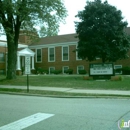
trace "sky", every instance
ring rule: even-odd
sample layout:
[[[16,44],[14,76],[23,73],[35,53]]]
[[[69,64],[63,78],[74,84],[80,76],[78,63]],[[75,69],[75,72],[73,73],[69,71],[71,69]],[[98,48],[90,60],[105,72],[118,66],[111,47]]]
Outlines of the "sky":
[[[64,2],[65,6],[68,11],[68,15],[65,20],[66,22],[66,24],[60,24],[59,32],[58,35],[68,34],[75,33],[75,26],[74,21],[78,20],[75,17],[76,14],[77,16],[79,10],[80,11],[84,10],[84,8],[86,4],[86,0],[64,0]],[[109,4],[110,4],[116,7],[117,9],[122,11],[122,16],[124,17],[124,21],[125,19],[128,23],[128,26],[130,26],[130,0],[107,0]],[[0,37],[0,40],[4,40],[6,38],[4,37]],[[90,0],[88,1],[92,1],[94,0]],[[105,0],[101,0],[103,1]]]
[[[80,11],[84,10],[84,8],[86,4],[86,0],[64,0],[64,2],[65,6],[68,11],[68,17],[66,19],[66,24],[60,24],[60,30],[58,34],[60,35],[64,34],[68,34],[75,33],[75,26],[74,21],[78,20],[75,17],[76,14],[77,16],[79,10]],[[128,26],[130,26],[130,0],[107,0],[109,4],[113,5],[114,6],[119,10],[121,10],[122,14],[123,18],[124,16],[124,21],[125,19],[128,23]],[[94,0],[90,0],[88,1],[92,1]],[[105,0],[101,0],[103,1]]]

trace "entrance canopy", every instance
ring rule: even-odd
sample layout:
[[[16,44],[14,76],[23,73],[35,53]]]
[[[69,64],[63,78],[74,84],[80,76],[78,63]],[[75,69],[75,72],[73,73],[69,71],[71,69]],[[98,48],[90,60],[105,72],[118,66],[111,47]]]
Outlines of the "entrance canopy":
[[[33,51],[28,48],[26,48],[20,51],[18,51],[18,55],[21,56],[28,56],[26,55],[30,56],[34,56],[35,54]]]
[[[35,52],[34,52],[28,48],[26,48],[22,50],[17,52],[17,70],[21,70],[20,56],[21,57],[22,56],[27,57],[25,56],[30,56],[32,63],[30,63],[32,71],[33,69],[34,71],[34,58]],[[22,64],[24,64],[25,61],[23,59],[22,63],[23,62]]]

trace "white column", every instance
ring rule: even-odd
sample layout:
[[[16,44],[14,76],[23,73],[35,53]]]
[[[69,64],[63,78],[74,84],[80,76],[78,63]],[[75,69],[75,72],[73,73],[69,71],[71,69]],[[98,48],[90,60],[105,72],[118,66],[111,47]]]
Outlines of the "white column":
[[[20,57],[21,56],[17,55],[17,70],[21,70],[20,63]]]
[[[34,56],[32,56],[32,70],[36,69],[34,67]]]

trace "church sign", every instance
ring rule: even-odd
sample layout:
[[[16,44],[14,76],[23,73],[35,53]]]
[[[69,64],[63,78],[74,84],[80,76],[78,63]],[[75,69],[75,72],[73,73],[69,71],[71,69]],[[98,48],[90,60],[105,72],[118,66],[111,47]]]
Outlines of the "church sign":
[[[101,79],[108,78],[109,80],[110,76],[114,75],[114,68],[112,63],[96,63],[94,64],[90,64],[89,67],[89,72],[90,76],[93,76],[93,78],[99,78],[97,79],[103,78]]]

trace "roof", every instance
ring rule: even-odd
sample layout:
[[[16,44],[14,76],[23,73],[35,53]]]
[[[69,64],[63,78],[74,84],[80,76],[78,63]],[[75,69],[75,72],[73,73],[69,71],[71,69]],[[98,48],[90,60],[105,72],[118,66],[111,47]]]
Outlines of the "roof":
[[[74,38],[78,35],[75,33],[73,34],[60,35],[54,36],[50,36],[44,37],[39,39],[39,41],[31,44],[30,46],[40,45],[44,45],[47,44],[45,45],[50,44],[62,43],[73,42],[78,42],[78,38]],[[130,36],[130,27],[128,27],[125,29],[126,33],[128,33]]]
[[[49,37],[40,38],[40,40],[38,42],[34,43],[33,43],[29,46],[37,45],[50,44],[60,43],[73,42],[77,42],[78,40],[79,39],[75,38],[76,34],[75,33],[73,34],[60,35],[54,36],[47,36]]]

